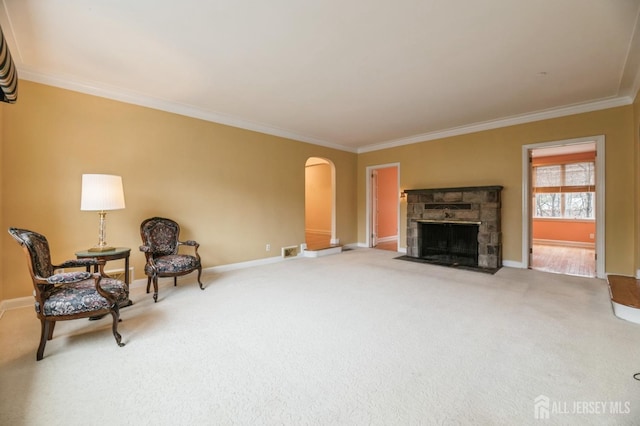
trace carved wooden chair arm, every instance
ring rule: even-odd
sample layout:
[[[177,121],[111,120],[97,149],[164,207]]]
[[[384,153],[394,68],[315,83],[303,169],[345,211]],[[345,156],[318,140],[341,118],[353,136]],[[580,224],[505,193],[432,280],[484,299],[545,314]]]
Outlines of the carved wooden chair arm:
[[[118,305],[118,296],[110,292],[103,289],[100,283],[103,277],[101,274],[94,274],[95,287],[98,293],[108,301],[112,306],[117,307]],[[104,276],[105,278],[110,278],[105,275]]]
[[[193,240],[188,240],[184,241],[178,241],[178,246],[182,245],[194,247],[196,257],[200,258],[199,257],[198,250],[200,244],[197,242]]]
[[[95,258],[84,258],[81,259],[68,260],[59,265],[52,265],[54,269],[66,268],[85,267],[97,265],[101,262]]]

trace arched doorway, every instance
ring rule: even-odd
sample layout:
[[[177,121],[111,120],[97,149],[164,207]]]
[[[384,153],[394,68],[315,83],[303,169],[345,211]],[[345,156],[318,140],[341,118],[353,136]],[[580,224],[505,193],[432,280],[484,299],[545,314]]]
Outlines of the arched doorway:
[[[317,157],[310,157],[305,163],[305,242],[308,250],[319,250],[331,247],[339,243],[336,237],[335,215],[335,165],[329,160]]]

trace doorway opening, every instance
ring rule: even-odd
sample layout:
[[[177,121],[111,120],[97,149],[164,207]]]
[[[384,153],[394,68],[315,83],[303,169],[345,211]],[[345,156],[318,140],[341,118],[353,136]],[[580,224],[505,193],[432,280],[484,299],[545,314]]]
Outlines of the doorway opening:
[[[367,231],[367,247],[395,251],[399,251],[400,203],[399,163],[367,167]]]
[[[523,146],[523,243],[523,267],[549,272],[588,277],[604,277],[604,136],[593,137],[542,143]]]
[[[335,165],[328,159],[316,157],[309,157],[305,165],[305,242],[307,250],[319,250],[334,247],[340,243],[336,237],[335,182]]]

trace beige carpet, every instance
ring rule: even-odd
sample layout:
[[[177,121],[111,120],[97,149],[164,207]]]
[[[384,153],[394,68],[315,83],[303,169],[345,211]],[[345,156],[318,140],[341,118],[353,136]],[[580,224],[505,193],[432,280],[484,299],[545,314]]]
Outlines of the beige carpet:
[[[537,271],[503,268],[494,275],[396,260],[397,253],[358,248],[335,256],[292,259],[278,263],[205,276],[206,291],[199,290],[192,277],[183,278],[175,289],[170,280],[161,281],[159,303],[138,289],[132,292],[133,306],[123,309],[120,329],[127,346],[118,348],[110,332],[108,319],[92,322],[80,320],[59,323],[40,363],[35,361],[40,326],[31,308],[6,311],[0,320],[0,425],[204,425],[284,425],[450,425],[602,424],[637,425],[640,421],[640,383],[631,376],[640,370],[640,326],[617,319],[612,313],[606,285],[602,280],[556,275]],[[535,418],[548,415],[548,421]]]

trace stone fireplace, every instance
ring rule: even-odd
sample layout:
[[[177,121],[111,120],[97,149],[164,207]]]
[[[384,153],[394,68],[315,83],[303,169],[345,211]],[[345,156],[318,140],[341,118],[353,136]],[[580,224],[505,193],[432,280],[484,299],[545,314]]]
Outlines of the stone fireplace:
[[[502,265],[501,234],[501,194],[502,186],[484,186],[478,187],[443,188],[406,190],[407,198],[407,256],[429,262],[452,265],[460,265],[488,269],[499,269]]]

